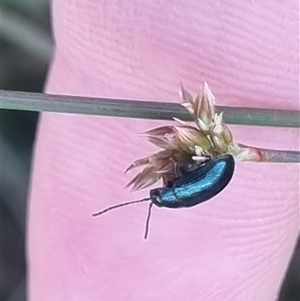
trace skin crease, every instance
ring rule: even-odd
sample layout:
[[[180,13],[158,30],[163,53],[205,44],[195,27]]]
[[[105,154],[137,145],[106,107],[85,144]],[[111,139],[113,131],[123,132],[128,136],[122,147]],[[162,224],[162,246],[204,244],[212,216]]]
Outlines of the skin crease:
[[[137,135],[142,132],[171,122],[46,113],[40,119],[32,173],[27,242],[29,277],[28,292],[30,301],[117,300],[135,301],[140,300],[271,301],[276,299],[295,245],[299,228],[299,164],[237,163],[233,179],[226,189],[210,201],[189,209],[167,209],[153,207],[148,241],[144,241],[143,234],[148,204],[143,203],[116,210],[97,218],[92,218],[91,214],[111,205],[148,196],[148,190],[132,193],[124,187],[136,172],[124,175],[124,171],[134,160],[159,150]],[[146,1],[54,0],[52,5],[53,25],[56,49],[46,88],[46,93],[91,96],[101,96],[177,102],[180,80],[190,90],[196,93],[204,80],[209,83],[219,105],[288,109],[299,109],[298,47],[299,43],[298,1],[182,1]],[[231,126],[235,140],[245,144],[266,148],[298,150],[299,145],[299,130],[293,129]]]

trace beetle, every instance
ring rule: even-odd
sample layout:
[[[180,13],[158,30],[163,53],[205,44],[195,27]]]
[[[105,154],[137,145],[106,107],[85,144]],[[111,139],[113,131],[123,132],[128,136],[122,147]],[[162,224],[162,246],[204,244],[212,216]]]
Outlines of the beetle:
[[[228,154],[227,155],[219,156],[208,161],[203,165],[195,165],[188,169],[180,175],[176,177],[172,182],[168,182],[165,186],[150,190],[150,197],[135,201],[132,201],[115,205],[93,214],[93,216],[98,216],[113,209],[137,203],[150,201],[146,223],[144,239],[147,239],[148,234],[151,211],[152,206],[171,208],[181,208],[192,207],[202,203],[212,198],[222,191],[228,184],[232,178],[234,172],[235,164],[234,158]]]

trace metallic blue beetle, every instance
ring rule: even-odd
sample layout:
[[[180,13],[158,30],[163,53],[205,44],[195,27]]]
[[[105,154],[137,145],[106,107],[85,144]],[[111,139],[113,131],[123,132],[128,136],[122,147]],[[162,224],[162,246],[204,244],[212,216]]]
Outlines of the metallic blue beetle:
[[[116,208],[140,202],[150,201],[144,238],[147,240],[151,210],[153,204],[159,207],[175,208],[192,207],[206,201],[215,196],[227,186],[233,176],[235,164],[233,157],[230,155],[224,155],[208,161],[205,165],[194,165],[193,168],[189,169],[163,187],[150,190],[150,197],[140,200],[123,203],[109,207],[104,210],[92,215],[97,216]]]

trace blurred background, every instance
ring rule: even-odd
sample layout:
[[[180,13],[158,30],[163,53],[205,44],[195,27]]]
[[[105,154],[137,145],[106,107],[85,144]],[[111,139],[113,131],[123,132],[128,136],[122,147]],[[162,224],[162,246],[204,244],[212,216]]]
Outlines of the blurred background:
[[[0,110],[0,251],[0,301],[26,301],[26,268],[25,247],[27,198],[32,151],[38,118],[38,114],[33,112]],[[49,0],[1,0],[1,38],[0,89],[34,92],[42,92],[53,48],[50,29]],[[300,244],[299,241],[280,295],[279,301],[300,301]]]
[[[0,301],[26,301],[26,265],[25,258],[26,212],[27,204],[26,200],[28,188],[32,149],[34,140],[38,114],[33,112],[0,110],[0,242]],[[50,31],[49,0],[1,0],[0,28],[1,32],[0,89],[38,92],[42,92],[52,51],[53,50]]]

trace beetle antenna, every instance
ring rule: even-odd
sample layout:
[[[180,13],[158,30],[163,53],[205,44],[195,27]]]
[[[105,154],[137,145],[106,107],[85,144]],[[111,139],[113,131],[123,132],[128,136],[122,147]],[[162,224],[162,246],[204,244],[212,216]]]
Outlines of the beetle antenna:
[[[149,205],[148,209],[148,213],[146,221],[146,225],[145,230],[144,239],[146,240],[148,236],[149,229],[149,225],[151,213],[152,205],[153,207],[153,203],[152,201]]]
[[[107,208],[99,212],[92,214],[92,216],[95,216],[93,217],[100,215],[109,211],[113,209],[114,209],[125,206],[137,203],[148,201],[151,199],[149,198],[144,198],[144,199],[133,201],[128,202],[115,205]]]

